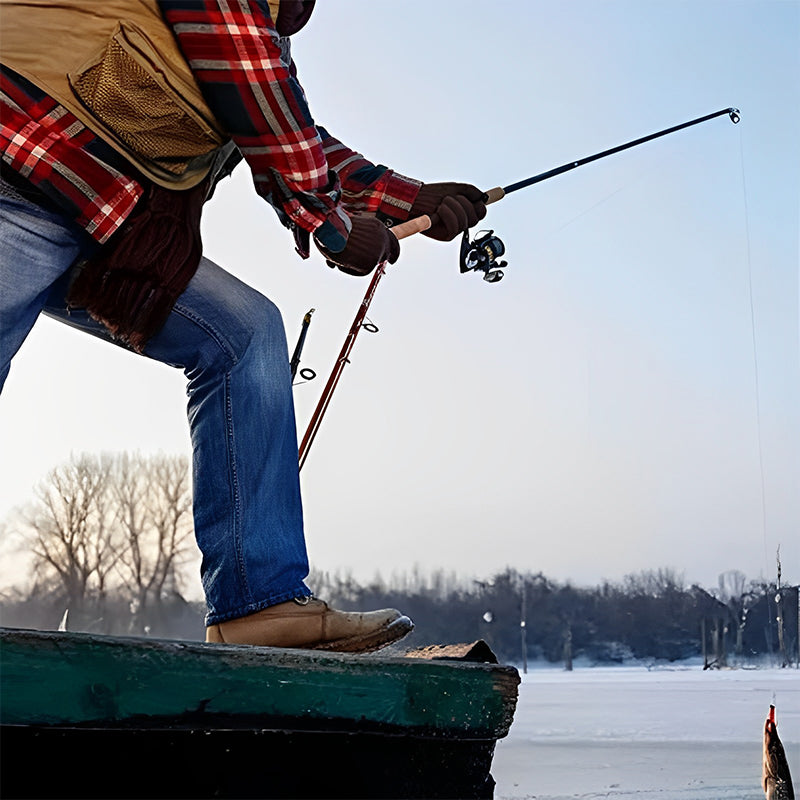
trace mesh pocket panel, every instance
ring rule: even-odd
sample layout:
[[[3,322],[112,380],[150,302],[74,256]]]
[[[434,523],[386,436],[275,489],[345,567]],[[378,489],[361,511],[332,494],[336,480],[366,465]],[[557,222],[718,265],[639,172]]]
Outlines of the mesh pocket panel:
[[[101,59],[78,74],[70,76],[73,89],[85,106],[135,154],[157,163],[160,167],[179,176],[184,172],[190,159],[208,153],[219,146],[219,142],[180,103],[163,80],[148,71],[132,57],[116,39],[111,39]]]

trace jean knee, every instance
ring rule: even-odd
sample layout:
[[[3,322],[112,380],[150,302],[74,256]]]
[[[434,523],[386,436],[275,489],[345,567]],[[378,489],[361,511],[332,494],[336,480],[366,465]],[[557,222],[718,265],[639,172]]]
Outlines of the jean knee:
[[[214,314],[199,318],[189,309],[181,308],[176,309],[184,316],[191,316],[194,322],[203,329],[204,335],[198,344],[197,365],[204,369],[222,373],[226,373],[236,368],[240,369],[248,363],[261,363],[276,360],[289,360],[281,312],[273,302],[255,290],[251,290],[246,299],[239,293],[235,300],[235,308],[230,308],[229,298],[224,298]]]
[[[257,290],[253,290],[253,300],[248,308],[250,321],[250,326],[256,334],[267,333],[272,336],[277,335],[285,339],[282,313],[275,303]]]
[[[247,359],[253,359],[257,361],[279,359],[288,361],[287,343],[282,314],[275,303],[255,289],[251,289],[251,293],[246,306],[240,309],[240,321],[243,326],[243,334],[240,338],[240,346],[237,352],[237,363]]]
[[[260,292],[207,259],[202,258],[195,275],[177,301],[171,314],[162,330],[152,338],[145,351],[150,357],[184,368],[190,380],[202,376],[213,378],[247,368],[247,364],[289,361],[281,313],[275,304]]]

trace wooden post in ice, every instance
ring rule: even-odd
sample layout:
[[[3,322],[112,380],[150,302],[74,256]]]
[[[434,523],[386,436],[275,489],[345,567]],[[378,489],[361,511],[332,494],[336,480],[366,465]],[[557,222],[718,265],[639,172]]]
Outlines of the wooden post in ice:
[[[521,612],[520,625],[521,645],[523,669],[523,673],[527,675],[527,651],[526,628],[526,581],[523,575],[521,589]]]
[[[708,669],[708,665],[706,628],[706,619],[704,615],[701,619],[701,633],[702,651],[704,670]]]
[[[782,568],[780,556],[780,544],[777,549],[776,559],[777,561],[777,571],[776,592],[775,599],[779,649],[781,657],[781,667],[785,668],[788,662],[784,634],[784,630],[782,606],[781,585]]]
[[[565,667],[566,671],[573,671],[572,646],[572,637],[571,624],[568,620],[566,624],[566,629],[564,635],[564,647],[563,652]]]

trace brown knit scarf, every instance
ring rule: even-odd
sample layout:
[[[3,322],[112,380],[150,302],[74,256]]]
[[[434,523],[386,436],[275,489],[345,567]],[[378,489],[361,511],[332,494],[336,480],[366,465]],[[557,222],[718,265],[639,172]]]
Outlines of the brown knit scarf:
[[[204,182],[190,190],[172,191],[148,182],[145,196],[140,200],[134,213],[116,234],[79,268],[68,293],[68,303],[74,307],[85,307],[90,315],[104,325],[113,336],[141,353],[147,342],[164,324],[176,300],[186,287],[197,269],[202,253],[200,219],[209,184]]]

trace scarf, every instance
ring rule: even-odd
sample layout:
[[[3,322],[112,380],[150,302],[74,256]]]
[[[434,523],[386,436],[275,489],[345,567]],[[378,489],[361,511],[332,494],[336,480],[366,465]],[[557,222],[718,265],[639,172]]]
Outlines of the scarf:
[[[145,195],[139,202],[136,209],[120,231],[91,257],[79,265],[67,296],[69,306],[85,308],[92,317],[103,324],[113,336],[138,352],[142,352],[148,340],[163,326],[174,304],[197,270],[202,253],[200,218],[208,190],[207,181],[185,192],[168,190],[147,181]]]

